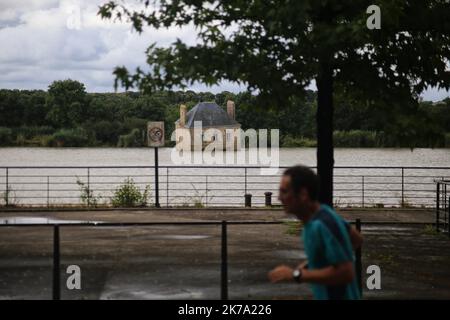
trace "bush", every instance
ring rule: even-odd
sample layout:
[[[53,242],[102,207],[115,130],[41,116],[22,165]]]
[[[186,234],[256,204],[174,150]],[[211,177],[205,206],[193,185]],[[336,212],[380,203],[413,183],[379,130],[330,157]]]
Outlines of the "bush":
[[[449,132],[445,134],[445,148],[450,148],[450,132]]]
[[[50,135],[54,133],[54,128],[53,128],[49,126],[22,126],[20,127],[19,127],[14,130],[17,136],[21,135],[22,136],[26,139],[30,139],[36,136],[45,135]]]
[[[143,138],[142,131],[139,129],[133,129],[129,134],[125,135],[120,135],[119,138],[117,146],[120,147],[139,147],[143,146]]]
[[[4,127],[0,127],[0,146],[8,146],[12,145],[14,139],[13,138],[13,134],[11,129]]]
[[[317,145],[316,141],[315,140],[303,137],[294,137],[290,135],[287,135],[283,138],[282,143],[282,147],[316,147]]]
[[[337,147],[383,147],[379,137],[376,132],[372,131],[354,130],[348,131],[335,131],[333,134],[334,146]]]
[[[140,188],[134,183],[133,179],[128,178],[124,182],[119,188],[117,188],[111,201],[114,207],[142,207],[147,205],[149,195],[150,187],[149,185],[146,186],[143,192],[141,192]]]
[[[51,146],[64,147],[80,147],[88,145],[90,140],[86,131],[80,128],[74,129],[62,129],[53,134],[50,140],[46,142]]]

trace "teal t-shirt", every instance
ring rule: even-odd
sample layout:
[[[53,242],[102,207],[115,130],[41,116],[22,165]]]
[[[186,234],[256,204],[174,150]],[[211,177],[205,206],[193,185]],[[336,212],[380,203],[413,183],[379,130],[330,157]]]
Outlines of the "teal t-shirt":
[[[349,224],[344,220],[330,207],[326,205],[321,205],[319,211],[315,213],[311,219],[305,225],[303,231],[303,239],[305,250],[308,260],[308,269],[318,269],[350,261],[354,262],[354,258],[352,246],[349,233]],[[312,284],[312,289],[315,299],[325,299],[338,300],[347,299],[351,300],[356,299],[360,299],[360,295],[355,277],[351,283],[344,285],[329,286],[318,284]]]

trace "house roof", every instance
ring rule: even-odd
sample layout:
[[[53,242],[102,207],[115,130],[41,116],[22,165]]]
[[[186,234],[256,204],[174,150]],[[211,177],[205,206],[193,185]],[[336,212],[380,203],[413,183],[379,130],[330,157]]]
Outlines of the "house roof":
[[[193,108],[187,112],[186,117],[185,127],[190,128],[194,128],[194,121],[202,121],[202,127],[211,127],[228,126],[239,125],[239,123],[233,119],[219,106],[213,102],[200,102]],[[179,120],[176,121],[179,122]]]

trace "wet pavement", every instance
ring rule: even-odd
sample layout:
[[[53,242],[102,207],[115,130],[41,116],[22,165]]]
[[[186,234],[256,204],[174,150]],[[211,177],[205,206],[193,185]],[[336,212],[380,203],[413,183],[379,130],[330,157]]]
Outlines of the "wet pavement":
[[[66,226],[61,229],[61,294],[63,299],[220,299],[221,226],[161,226],[139,227],[86,227]],[[367,281],[366,267],[375,264],[381,268],[381,290],[364,290],[364,297],[368,299],[450,299],[450,238],[436,233],[424,224],[403,225],[398,222],[432,222],[432,212],[412,211],[408,212],[397,212],[379,213],[362,210],[342,213],[349,221],[358,217],[366,221],[383,221],[388,224],[363,224],[364,245],[363,250],[363,283]],[[305,256],[299,236],[292,233],[288,225],[228,225],[229,299],[311,299],[311,292],[308,286],[294,283],[270,284],[267,279],[267,272],[280,263],[294,266],[304,260]],[[0,232],[0,299],[51,299],[52,251],[52,229],[47,227],[1,227]],[[80,221],[113,221],[118,222],[149,221],[262,220],[267,221],[287,219],[280,210],[178,210],[135,211],[17,212],[0,213],[0,218],[52,219],[50,223],[61,220]],[[74,264],[81,267],[81,290],[69,290],[65,287],[68,275],[65,268]]]

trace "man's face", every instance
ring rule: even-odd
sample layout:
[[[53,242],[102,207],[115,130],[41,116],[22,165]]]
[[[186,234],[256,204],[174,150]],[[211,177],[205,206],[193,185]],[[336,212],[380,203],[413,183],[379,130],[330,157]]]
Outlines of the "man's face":
[[[308,207],[310,202],[306,191],[303,187],[299,192],[295,193],[291,186],[291,177],[287,175],[283,175],[281,179],[279,190],[279,199],[285,209],[286,213],[297,215],[295,216],[301,215],[306,211]]]

